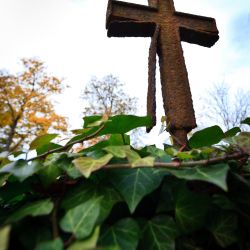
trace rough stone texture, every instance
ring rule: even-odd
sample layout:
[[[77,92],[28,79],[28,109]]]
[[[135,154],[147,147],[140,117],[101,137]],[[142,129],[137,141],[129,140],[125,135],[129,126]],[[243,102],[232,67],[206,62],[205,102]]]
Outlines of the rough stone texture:
[[[187,133],[192,129],[196,127],[196,123],[187,73],[181,45],[181,41],[192,43],[207,47],[211,47],[219,38],[217,29],[215,19],[211,18],[183,13],[175,11],[173,0],[148,0],[150,6],[147,6],[119,1],[109,0],[107,12],[106,28],[108,29],[108,36],[123,37],[153,37],[155,33],[156,27],[159,27],[158,38],[154,38],[157,42],[156,46],[159,59],[162,89],[163,102],[168,124],[170,124],[170,131],[174,138],[175,144],[184,145],[187,140]],[[147,96],[151,97],[156,94],[153,88],[154,81],[150,72],[154,70],[154,65],[149,65],[149,91],[154,91]],[[155,64],[155,60],[149,57],[149,62]],[[153,104],[147,106],[151,108],[148,113],[152,112],[153,108]],[[151,48],[153,52],[154,43],[152,39]],[[151,57],[155,53],[151,52]]]
[[[156,125],[156,76],[156,62],[157,46],[160,28],[157,24],[155,31],[155,32],[151,40],[151,43],[149,51],[148,66],[148,85],[147,104],[147,115],[151,116],[152,118],[152,127],[147,128],[147,132],[150,132],[151,128]]]

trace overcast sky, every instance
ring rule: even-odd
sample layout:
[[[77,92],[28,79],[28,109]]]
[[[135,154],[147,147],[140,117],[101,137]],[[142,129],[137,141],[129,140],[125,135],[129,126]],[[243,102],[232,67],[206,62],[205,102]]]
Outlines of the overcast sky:
[[[113,74],[126,84],[127,91],[133,95],[140,98],[140,115],[145,115],[146,111],[147,71],[147,61],[150,38],[106,38],[105,19],[107,0],[0,0],[0,28],[1,32],[0,47],[0,69],[6,69],[12,72],[21,71],[20,57],[38,57],[46,63],[49,72],[56,76],[65,78],[64,83],[70,86],[61,98],[58,98],[59,103],[57,107],[58,112],[68,117],[72,128],[81,127],[81,112],[83,105],[79,99],[80,93],[92,76],[102,77],[109,74]],[[194,101],[194,106],[197,111],[200,107],[199,99],[213,83],[225,81],[230,84],[233,88],[242,87],[250,89],[250,0],[175,0],[176,10],[216,18],[221,39],[210,49],[194,45],[183,43],[184,54]],[[164,115],[162,108],[161,97],[158,93],[158,116]],[[147,0],[128,0],[126,1],[142,4],[147,4]]]

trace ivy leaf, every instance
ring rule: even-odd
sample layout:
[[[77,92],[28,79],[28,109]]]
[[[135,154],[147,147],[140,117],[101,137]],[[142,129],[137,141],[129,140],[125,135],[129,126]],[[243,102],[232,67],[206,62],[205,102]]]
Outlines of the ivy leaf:
[[[126,157],[128,152],[132,150],[131,149],[129,145],[124,145],[122,146],[109,146],[104,148],[104,150],[111,154],[115,157],[120,158],[124,158]]]
[[[124,138],[125,140],[125,144],[130,144],[130,136],[125,134],[126,135],[116,134],[112,134],[109,139],[102,141],[101,141],[96,144],[92,146],[82,150],[81,152],[85,152],[83,153],[94,151],[96,150],[105,148],[111,146],[124,146]]]
[[[236,205],[231,201],[224,195],[220,194],[215,194],[215,196],[214,194],[212,198],[213,200],[213,204],[215,204],[219,207],[224,210],[237,210]]]
[[[132,219],[131,218],[127,218],[119,221],[113,225],[107,228],[103,228],[100,238],[99,243],[103,246],[108,246],[117,245],[119,246],[121,250],[136,250],[139,240],[140,235],[140,231],[139,227],[136,222]]]
[[[26,162],[28,161],[22,160],[17,160],[19,161],[12,162],[6,165],[0,169],[0,174],[3,173],[10,173],[17,177],[19,181],[23,181],[41,169],[41,165],[39,162],[35,161],[31,163]]]
[[[79,185],[72,188],[67,191],[62,200],[60,206],[65,210],[69,210],[83,203],[92,198],[97,198],[101,196],[96,194],[95,193],[95,184],[89,179]]]
[[[86,128],[90,127],[90,125],[94,123],[102,120],[102,116],[96,115],[98,116],[87,116],[83,118],[84,122],[84,128]]]
[[[78,206],[71,209],[66,212],[65,216],[61,219],[60,224],[61,229],[66,232],[73,233],[77,239],[82,239],[89,236],[92,231],[94,228],[100,212],[100,204],[101,198],[92,198]]]
[[[49,143],[44,145],[43,145],[40,147],[36,148],[36,152],[38,156],[44,153],[46,153],[51,150],[57,149],[62,147],[61,145],[54,143]]]
[[[242,124],[246,124],[250,126],[250,117],[247,118],[240,123]]]
[[[31,216],[34,217],[39,216],[46,215],[50,214],[53,208],[53,204],[49,199],[45,199],[45,200],[36,201],[28,204],[23,205],[22,207],[18,209],[9,216],[7,218],[5,222],[8,223],[12,223],[20,220],[27,216]]]
[[[57,165],[57,161],[59,157],[60,156],[56,154],[52,154],[47,157],[45,162],[44,163],[44,168],[39,171],[39,176],[44,186],[47,187],[57,179],[60,175],[62,171],[61,170]]]
[[[147,150],[145,151],[156,157],[160,157],[159,158],[166,155],[166,152],[163,150],[158,148],[154,145],[151,145],[144,148],[144,150]]]
[[[177,235],[177,230],[176,225],[173,219],[173,218],[163,215],[162,216],[158,216],[147,222],[146,225],[143,230],[143,235],[140,244],[140,249],[155,250],[174,250],[175,248],[175,239]]]
[[[132,168],[135,167],[153,167],[154,165],[155,158],[150,156],[142,158],[136,160],[131,164]]]
[[[235,140],[238,146],[242,149],[249,155],[250,155],[250,132],[244,132],[240,133],[237,137],[236,135]]]
[[[40,147],[44,146],[50,143],[50,141],[51,141],[59,135],[57,134],[45,134],[47,135],[43,135],[38,137],[31,142],[30,146],[30,150],[36,149]]]
[[[207,216],[207,212],[209,208],[210,202],[210,201],[209,197],[197,194],[190,192],[184,185],[182,186],[181,186],[177,192],[176,198],[175,211],[175,215],[177,224],[181,231],[185,233],[189,233],[194,231],[198,229],[204,225]]]
[[[224,134],[222,130],[219,126],[216,125],[216,126],[209,127],[199,131],[195,132],[191,138],[190,138],[188,143],[191,148],[198,148],[212,145],[218,143],[224,138]]]
[[[151,126],[152,121],[150,117],[146,116],[142,117],[131,115],[118,115],[114,116],[109,118],[109,119],[105,124],[103,130],[102,129],[98,135],[115,134],[124,134],[136,128],[141,127],[147,127]]]
[[[142,199],[146,195],[150,193],[154,190],[159,186],[164,175],[158,170],[150,168],[139,168],[137,169],[128,169],[114,170],[110,171],[111,181],[115,187],[123,197],[127,203],[131,212],[134,212],[138,204]]]
[[[84,183],[68,191],[64,197],[64,198],[61,203],[61,207],[66,210],[68,210],[77,206],[92,198],[99,198],[103,197],[103,199],[101,199],[100,208],[100,213],[98,218],[98,222],[102,222],[109,214],[112,208],[117,202],[121,201],[121,198],[117,191],[116,191],[110,183],[108,183],[101,181],[96,183],[89,180],[86,180]]]
[[[0,228],[0,250],[7,250],[8,248],[9,242],[9,238],[11,227],[8,225],[2,228]]]
[[[241,129],[239,127],[235,127],[231,129],[226,132],[225,133],[225,138],[232,137],[236,135],[237,133],[241,132]]]
[[[88,250],[95,249],[96,247],[100,232],[100,227],[96,227],[93,233],[90,237],[85,240],[81,241],[77,241],[70,246],[67,250]]]
[[[161,149],[156,148],[155,144],[150,146],[146,147],[146,151],[152,155],[154,157],[155,157],[158,162],[170,162],[172,161],[172,157],[166,153],[167,152]]]
[[[80,157],[72,161],[77,169],[87,178],[91,175],[91,173],[99,169],[100,169],[108,163],[113,157],[113,155],[112,154],[108,154],[98,159],[94,159],[89,157]]]
[[[218,243],[221,247],[225,248],[237,241],[238,237],[237,236],[238,225],[237,220],[237,215],[234,213],[223,211],[221,211],[210,219],[211,223],[208,228],[210,232],[211,232]]]
[[[36,250],[61,250],[65,249],[63,247],[63,243],[61,239],[59,238],[57,238],[51,241],[43,242],[42,242],[37,245],[35,249]]]
[[[132,167],[137,167],[141,166],[146,167],[152,167],[154,164],[155,158],[150,156],[142,158],[140,156],[136,151],[132,150],[131,150],[130,146],[124,145],[126,146],[110,146],[103,149],[118,158],[123,158],[127,157],[129,162],[130,163]]]
[[[124,134],[128,132],[133,129],[140,127],[150,127],[152,122],[151,118],[146,116],[144,117],[135,116],[131,115],[117,115],[112,117],[111,118],[110,116],[108,121],[106,121],[103,125],[103,127],[97,134],[97,130],[101,129],[100,128],[100,126],[92,127],[88,130],[84,130],[83,133],[76,136],[71,139],[66,145],[73,142],[80,140],[82,140],[88,136],[96,133],[96,137],[104,135],[117,134]],[[83,126],[87,126],[92,123],[100,119],[100,115],[99,117],[85,117],[84,119],[84,123],[87,123]]]
[[[117,115],[115,116],[109,117],[108,121],[104,122],[104,127],[100,132],[98,135],[115,134],[124,134],[133,129],[140,127],[150,126],[152,122],[151,118],[147,116],[142,117],[131,115]],[[85,117],[84,120],[84,128],[87,128],[89,125],[94,123],[102,119],[102,116],[91,116],[89,117]]]
[[[148,156],[143,158],[142,159],[138,153],[132,150],[128,150],[130,151],[127,151],[127,156],[128,160],[131,165],[131,167],[153,167],[155,159],[154,157]]]
[[[217,164],[215,165],[211,165],[207,167],[201,166],[203,167],[186,168],[172,169],[168,169],[165,171],[169,172],[175,176],[182,179],[194,181],[195,180],[203,181],[211,183],[218,186],[224,190],[227,191],[227,186],[226,179],[229,168],[227,164]]]

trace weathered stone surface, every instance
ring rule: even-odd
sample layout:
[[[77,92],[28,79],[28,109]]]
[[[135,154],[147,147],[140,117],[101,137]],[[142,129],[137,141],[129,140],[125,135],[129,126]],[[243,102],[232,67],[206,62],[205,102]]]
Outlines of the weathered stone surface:
[[[123,37],[153,37],[150,48],[149,65],[149,87],[148,100],[148,113],[155,113],[154,101],[155,89],[155,79],[152,74],[154,74],[156,61],[153,57],[155,54],[156,49],[159,57],[163,102],[168,124],[170,124],[170,131],[175,139],[175,143],[183,145],[187,140],[187,133],[192,129],[196,127],[196,123],[187,73],[181,45],[181,41],[192,43],[207,47],[211,47],[219,38],[217,29],[215,19],[207,17],[199,16],[175,11],[173,0],[148,0],[149,6],[140,5],[121,1],[109,0],[107,12],[106,28],[108,29],[108,36]],[[154,37],[158,28],[158,37]],[[150,103],[150,98],[154,99]]]

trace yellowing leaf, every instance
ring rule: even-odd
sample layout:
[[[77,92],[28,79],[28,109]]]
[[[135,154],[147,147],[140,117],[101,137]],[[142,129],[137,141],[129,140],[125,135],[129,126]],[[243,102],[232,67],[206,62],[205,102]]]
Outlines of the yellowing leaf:
[[[8,249],[9,237],[11,227],[8,225],[2,228],[0,228],[0,250],[6,250]]]
[[[154,165],[155,158],[150,156],[142,158],[136,160],[133,162],[132,162],[131,166],[134,167],[153,167]]]
[[[108,154],[98,159],[94,159],[90,157],[81,157],[74,160],[73,161],[74,164],[77,169],[82,173],[84,177],[88,178],[91,174],[93,172],[99,169],[100,169],[108,163],[113,157],[113,155],[112,154]]]
[[[109,146],[104,148],[104,150],[108,152],[109,153],[110,153],[116,157],[121,158],[125,158],[127,156],[127,152],[129,152],[131,150],[129,145],[124,145],[122,146]]]

